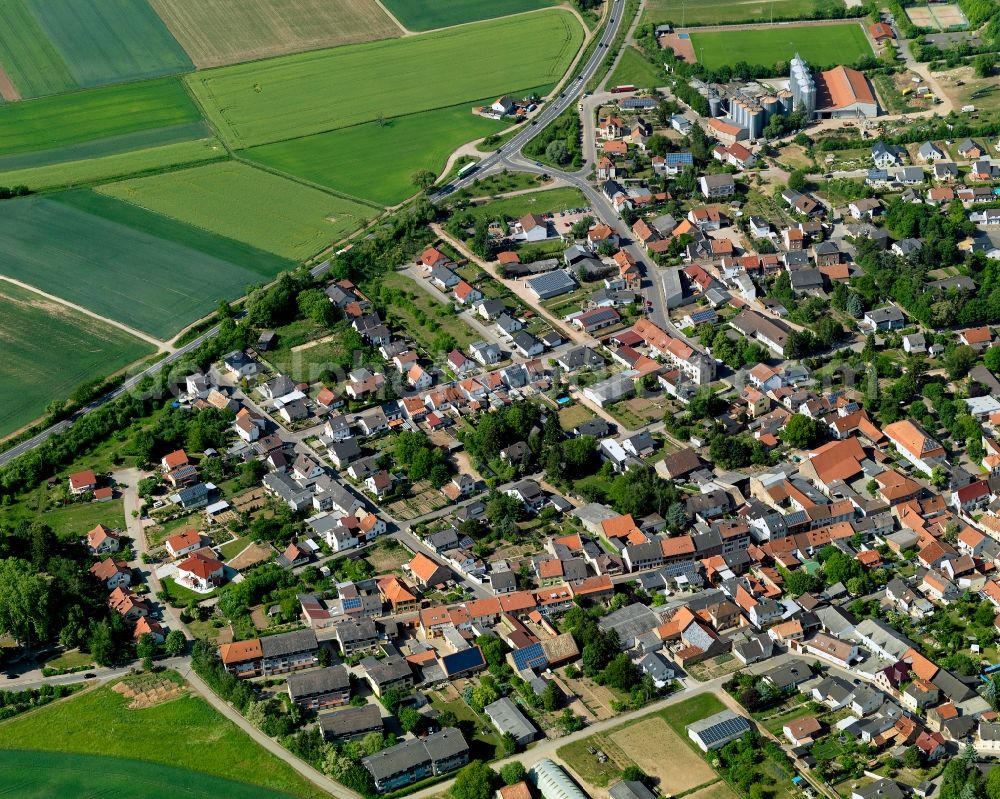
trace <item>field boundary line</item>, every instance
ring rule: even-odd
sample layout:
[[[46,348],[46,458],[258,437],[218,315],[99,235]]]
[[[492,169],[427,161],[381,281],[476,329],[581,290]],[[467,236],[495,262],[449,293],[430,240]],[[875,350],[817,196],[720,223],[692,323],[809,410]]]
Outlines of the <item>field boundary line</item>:
[[[45,298],[62,306],[69,308],[104,324],[118,329],[144,341],[156,347],[158,351],[169,351],[169,347],[166,342],[111,318],[103,316],[82,306],[42,290],[32,285],[11,277],[0,275],[0,281],[4,281]]]
[[[237,162],[272,175],[295,182],[306,187],[315,189],[331,196],[368,206],[382,214],[385,210],[385,206],[378,205],[372,201],[351,195],[291,174],[270,166],[248,159],[242,155],[243,149],[232,153],[232,159]]]
[[[423,32],[413,31],[404,26],[400,21],[381,0],[374,0],[375,3],[401,31],[404,37],[407,36],[418,35]]]

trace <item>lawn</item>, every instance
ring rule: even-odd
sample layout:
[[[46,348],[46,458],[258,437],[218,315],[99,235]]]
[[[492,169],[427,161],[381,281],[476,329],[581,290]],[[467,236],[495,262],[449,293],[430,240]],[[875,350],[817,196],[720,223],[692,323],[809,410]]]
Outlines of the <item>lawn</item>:
[[[151,5],[160,15],[197,67],[204,68],[316,49],[398,36],[400,30],[374,0],[191,0],[150,0]]]
[[[703,0],[697,4],[686,3],[682,0],[647,0],[642,22],[655,24],[670,22],[680,26],[731,24],[742,22],[761,22],[773,20],[790,20],[808,18],[815,15],[822,8],[843,7],[843,0],[770,0],[766,2],[748,3],[744,0]]]
[[[768,66],[791,59],[798,52],[803,53],[813,68],[841,64],[852,64],[861,57],[872,55],[872,50],[860,23],[845,23],[831,25],[783,26],[748,30],[692,32],[691,37],[699,62],[711,69],[743,61],[751,65]]]
[[[0,318],[4,321],[0,334],[3,356],[0,360],[0,436],[8,434],[41,416],[50,402],[69,396],[77,385],[111,374],[123,367],[152,353],[154,348],[144,341],[32,292],[0,280]]]
[[[88,755],[0,750],[0,782],[6,792],[21,799],[60,799],[81,795],[81,775],[85,775],[87,796],[100,797],[127,796],[141,796],[145,799],[172,799],[182,794],[186,799],[216,799],[222,795],[230,799],[278,799],[292,795],[206,775],[200,772],[127,759]]]
[[[578,426],[596,418],[594,414],[585,406],[576,404],[572,404],[559,410],[558,416],[562,429],[568,431],[573,429]]]
[[[678,735],[689,742],[685,726],[726,709],[725,705],[713,694],[705,693],[669,706],[660,712],[662,716]]]
[[[161,586],[163,591],[167,596],[167,601],[174,607],[184,607],[188,605],[192,602],[197,603],[211,598],[217,595],[219,589],[204,593],[197,592],[177,583],[172,577],[166,577],[161,580]]]
[[[645,88],[654,88],[664,82],[661,72],[643,56],[641,52],[633,46],[625,48],[617,65],[608,82],[608,86],[629,85]]]
[[[587,201],[578,189],[567,187],[561,187],[523,194],[489,201],[468,210],[475,218],[485,216],[491,219],[517,219],[530,213],[539,214],[555,213],[573,208],[582,208],[587,206]]]
[[[348,127],[384,117],[396,117],[506,93],[515,96],[529,88],[556,81],[563,74],[582,43],[583,29],[570,13],[554,9],[536,14],[513,17],[411,37],[354,45],[193,73],[186,79],[215,125],[232,146],[241,148]]]
[[[412,182],[412,174],[425,168],[439,175],[451,153],[463,143],[480,138],[506,127],[506,123],[471,114],[471,108],[486,101],[480,101],[388,119],[381,124],[373,121],[338,130],[267,144],[242,151],[242,155],[271,168],[282,171],[351,196],[362,198],[384,205],[395,205],[418,191]],[[380,158],[377,169],[372,169],[372,159],[379,153],[392,153],[392,158]]]
[[[104,502],[86,502],[76,503],[40,513],[23,513],[24,517],[34,521],[39,521],[49,526],[60,539],[81,538],[100,523],[112,529],[124,530],[126,522],[123,507],[123,503],[121,499]],[[22,517],[21,510],[28,511],[27,506],[21,505],[7,511],[11,517]]]
[[[231,559],[243,551],[252,540],[248,537],[241,537],[223,544],[219,547],[219,551],[223,559],[227,561]]]
[[[307,345],[299,345],[295,347],[283,347],[267,354],[267,358],[276,370],[289,375],[293,381],[312,383],[321,379],[328,372],[342,370],[342,364],[351,363],[352,353],[345,351],[341,336],[337,333],[331,333]]]
[[[78,186],[109,180],[115,180],[142,174],[157,173],[173,167],[183,167],[228,158],[228,155],[217,139],[209,138],[181,142],[115,154],[20,169],[6,170],[0,167],[0,185],[11,186],[24,185],[35,191],[46,189]],[[65,153],[66,149],[59,151],[49,151],[55,158]]]
[[[499,0],[489,3],[484,3],[480,0],[423,0],[417,3],[412,0],[384,0],[384,4],[402,25],[412,31],[423,31],[530,11],[555,4],[551,0]]]
[[[38,26],[30,26],[27,32],[33,36],[40,29],[59,54],[77,86],[90,87],[163,76],[193,69],[191,61],[146,0],[22,0]],[[4,29],[3,38],[16,38],[24,35],[23,31]]]
[[[301,261],[319,252],[358,227],[360,220],[376,213],[372,207],[360,204],[244,164],[230,161],[125,181],[99,188],[100,192],[157,213],[290,259]]]
[[[155,80],[78,92],[0,106],[0,170],[37,166],[59,160],[70,160],[140,148],[146,144],[163,144],[161,129],[168,128],[171,135],[186,131],[189,138],[197,138],[192,133],[197,130],[204,132],[199,111],[177,78]],[[68,147],[69,158],[60,151]],[[99,140],[105,140],[99,147],[92,144]],[[79,148],[86,143],[91,149]]]
[[[188,695],[144,709],[132,710],[127,707],[129,700],[105,686],[48,705],[42,709],[0,724],[0,735],[5,747],[79,754],[101,753],[112,758],[124,757],[208,774],[243,783],[247,781],[266,789],[311,799],[327,796],[292,770],[288,765],[268,753],[199,697]],[[201,782],[190,775],[178,774],[184,786]],[[127,770],[133,780],[146,771],[145,765],[136,768]],[[74,771],[76,790],[62,795],[79,795],[80,771]],[[179,791],[172,785],[164,795],[177,796]],[[87,772],[91,781],[99,771]],[[267,796],[262,791],[245,796]],[[166,672],[168,678],[179,679],[174,673]]]
[[[0,264],[0,272],[164,339],[215,308],[220,299],[240,296],[248,285],[270,279],[293,262],[84,189],[55,195],[29,197],[0,204],[0,236],[5,242],[5,257]]]

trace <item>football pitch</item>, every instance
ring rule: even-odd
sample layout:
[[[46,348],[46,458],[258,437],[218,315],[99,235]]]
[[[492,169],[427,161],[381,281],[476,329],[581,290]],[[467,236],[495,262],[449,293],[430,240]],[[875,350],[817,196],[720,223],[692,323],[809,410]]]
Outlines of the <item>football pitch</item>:
[[[459,24],[504,16],[533,10],[553,5],[552,0],[498,0],[487,4],[479,0],[423,0],[417,3],[412,0],[384,0],[384,4],[402,25],[412,31],[425,31]]]
[[[844,9],[844,0],[761,0],[755,3],[744,0],[701,0],[697,3],[691,3],[684,0],[647,0],[641,21],[656,24],[670,22],[679,27],[761,22],[804,19],[816,16],[822,10]]]
[[[735,30],[691,31],[690,35],[697,59],[709,70],[742,62],[752,65],[768,66],[790,60],[797,52],[814,67],[827,67],[839,64],[850,65],[862,57],[874,54],[860,24],[856,23],[827,25],[783,25],[765,28]]]

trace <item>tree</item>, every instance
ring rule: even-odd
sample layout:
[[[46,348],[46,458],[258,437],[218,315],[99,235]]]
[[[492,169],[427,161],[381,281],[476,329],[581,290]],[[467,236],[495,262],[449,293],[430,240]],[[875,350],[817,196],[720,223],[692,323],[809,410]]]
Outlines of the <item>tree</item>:
[[[949,378],[953,380],[960,379],[966,376],[977,360],[977,353],[972,347],[965,345],[961,345],[956,347],[946,354],[944,359]]]
[[[867,363],[873,362],[876,351],[876,341],[874,333],[869,333],[866,337],[864,346],[861,353],[861,359]]]
[[[505,756],[510,756],[517,752],[518,746],[517,741],[510,732],[505,732],[501,737],[501,747]]]
[[[919,768],[921,764],[921,752],[916,746],[910,745],[903,754],[902,762],[907,768],[914,769]]]
[[[814,447],[823,436],[823,427],[815,420],[802,414],[796,413],[791,416],[780,433],[782,440],[794,448],[805,449]]]
[[[503,781],[506,785],[513,785],[525,779],[526,774],[526,770],[523,764],[519,761],[512,761],[502,767],[500,774]]]
[[[34,638],[45,638],[49,631],[49,582],[25,561],[18,558],[8,558],[0,561],[0,632],[12,635],[16,641],[30,648]]]
[[[605,684],[622,692],[630,691],[639,681],[636,668],[627,655],[622,652],[615,656],[605,668],[602,673],[602,677]]]
[[[864,306],[859,296],[852,293],[846,303],[845,309],[854,319],[860,319],[864,313]]]
[[[986,368],[995,373],[1000,373],[1000,346],[993,346],[985,351],[983,358]]]
[[[323,291],[317,288],[304,290],[297,296],[297,303],[301,315],[319,325],[328,326],[335,320],[335,307]]]
[[[178,656],[184,652],[187,642],[183,632],[179,630],[171,630],[167,635],[165,639],[164,646],[165,651],[169,656],[174,657]]]
[[[87,647],[97,664],[103,666],[109,666],[114,665],[117,659],[117,648],[110,627],[106,621],[92,621],[89,630],[87,641]]]
[[[411,183],[416,187],[425,191],[436,183],[437,176],[430,170],[424,169],[413,173],[411,177]]]
[[[561,694],[558,688],[552,680],[546,682],[546,686],[542,695],[542,703],[545,710],[551,712],[558,708],[560,702]]]
[[[578,731],[584,727],[583,720],[574,714],[571,709],[566,708],[559,719],[559,723],[563,730],[568,734]]]
[[[795,170],[789,174],[788,183],[788,188],[794,191],[802,192],[806,190],[808,185],[808,174],[806,170],[800,170]]]
[[[570,157],[569,149],[563,141],[555,140],[548,144],[545,150],[545,155],[547,159],[559,165],[562,165],[568,162]]]
[[[401,728],[406,732],[416,732],[420,727],[424,717],[414,708],[407,706],[399,709],[397,715]]]
[[[136,645],[136,655],[141,659],[152,658],[156,650],[156,645],[152,637],[149,633],[144,633],[139,639]]]
[[[496,773],[488,766],[480,760],[475,760],[462,768],[457,775],[451,790],[453,799],[491,799],[497,779]]]
[[[996,54],[985,53],[976,56],[973,61],[973,66],[976,76],[980,78],[987,78],[992,74],[994,66],[996,62]]]

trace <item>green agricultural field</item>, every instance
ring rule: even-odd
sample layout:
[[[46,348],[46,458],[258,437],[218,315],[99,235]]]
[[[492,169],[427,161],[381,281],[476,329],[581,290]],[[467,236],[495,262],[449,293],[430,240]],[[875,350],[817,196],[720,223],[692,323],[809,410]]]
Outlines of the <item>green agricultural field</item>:
[[[0,171],[0,185],[8,186],[25,185],[34,190],[79,186],[110,180],[115,180],[145,173],[160,172],[170,168],[189,166],[206,162],[227,159],[229,155],[216,138],[182,142],[82,160],[54,163],[42,166]]]
[[[212,0],[149,0],[199,69],[322,48],[399,36],[401,32],[397,26],[374,0]]]
[[[824,11],[844,8],[843,0],[765,0],[749,3],[745,0],[703,0],[697,3],[690,3],[683,0],[646,0],[642,22],[656,24],[667,22],[680,26],[690,26],[761,22],[776,20],[787,20],[804,19],[817,16]]]
[[[7,435],[41,416],[50,402],[69,396],[77,385],[112,373],[132,362],[151,354],[153,349],[148,343],[35,293],[0,280],[0,319],[4,320],[0,334],[0,348],[4,354],[0,361],[0,436]]]
[[[862,27],[857,22],[829,25],[782,26],[747,30],[692,32],[691,37],[698,60],[710,69],[741,62],[756,65],[766,66],[789,60],[798,52],[814,66],[828,66],[853,63],[863,56],[871,56],[873,52]]]
[[[160,214],[293,260],[301,261],[315,254],[357,228],[361,219],[370,218],[379,212],[375,209],[238,162],[229,161],[111,184],[98,188],[100,192]]]
[[[0,4],[0,65],[13,84],[13,92],[22,97],[34,97],[66,91],[76,86],[67,66],[60,55],[46,37],[29,8],[27,0],[7,0]],[[12,90],[8,88],[4,94],[6,99],[17,99],[8,95]]]
[[[91,87],[174,74],[192,69],[191,61],[146,0],[23,0],[40,28],[61,56],[76,84],[81,87]],[[4,31],[3,36],[21,36],[21,31]]]
[[[52,753],[58,779],[67,780],[66,771],[79,755],[103,754],[108,769],[70,769],[76,785],[58,796],[80,796],[81,773],[85,773],[89,796],[121,795],[95,789],[104,775],[121,775],[123,766],[130,766],[131,787],[124,793],[146,797],[187,795],[201,787],[212,787],[214,796],[244,796],[250,799],[274,795],[318,799],[327,795],[300,776],[285,763],[270,754],[199,697],[189,694],[143,709],[129,709],[130,700],[103,685],[0,724],[0,739],[8,749],[35,750]],[[151,776],[150,793],[136,787],[141,774]],[[153,676],[184,683],[177,674],[169,671]],[[7,773],[12,770],[12,755],[4,753]],[[144,761],[142,766],[121,761],[116,758]],[[202,782],[203,774],[222,779]],[[221,780],[231,780],[241,784],[233,787]],[[250,791],[254,785],[267,790]],[[26,795],[16,791],[10,795]]]
[[[385,205],[395,205],[415,193],[411,178],[417,170],[428,169],[439,174],[453,150],[465,142],[486,136],[505,127],[505,123],[487,119],[472,113],[468,104],[386,120],[383,125],[371,122],[331,132],[269,144],[243,151],[244,155],[267,166],[356,197],[360,197]],[[393,157],[380,160],[378,168],[373,170],[370,153],[391,153]]]
[[[401,116],[472,101],[476,98],[506,93],[513,95],[560,78],[583,42],[583,29],[573,15],[561,9],[535,13],[411,37],[344,47],[194,73],[186,79],[220,133],[234,147],[243,148],[356,125],[383,117]],[[357,156],[382,161],[385,156],[374,148]]]
[[[216,799],[222,795],[230,799],[282,799],[290,794],[278,794],[271,790],[209,776],[199,772],[126,759],[87,755],[0,750],[0,782],[11,795],[23,799],[60,799],[79,795],[82,780],[86,783],[87,795],[104,797],[140,795],[145,799],[171,799],[181,794],[187,799]]]
[[[608,81],[609,86],[632,85],[642,88],[654,88],[664,83],[663,77],[653,64],[648,61],[635,47],[629,46],[623,51],[622,56]]]
[[[384,0],[384,4],[402,25],[412,31],[424,31],[530,11],[554,5],[553,0],[497,0],[497,2],[485,3],[480,0],[422,0],[418,3],[408,0]]]
[[[4,242],[4,257],[0,263],[0,272],[160,338],[168,338],[184,326],[214,309],[220,299],[241,296],[247,285],[268,280],[295,263],[249,246],[84,189],[56,195],[30,197],[0,203],[0,237]]]
[[[153,137],[153,145],[169,143],[155,139],[163,128],[175,129],[186,125],[191,134],[200,128],[200,136],[190,135],[186,138],[201,138],[205,135],[199,111],[176,78],[162,79],[78,92],[0,106],[0,170],[38,166],[60,160],[72,160],[74,157],[112,154],[115,150],[104,152],[70,150],[70,158],[66,159],[59,151],[63,148],[72,148],[99,140],[115,140],[123,145],[119,151],[146,146],[132,134],[146,133]]]

